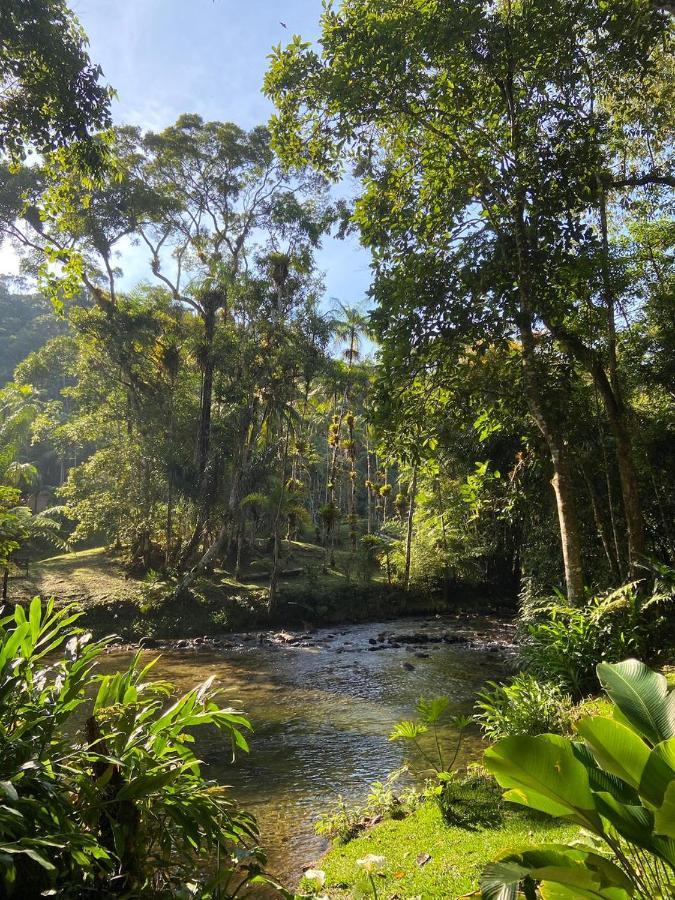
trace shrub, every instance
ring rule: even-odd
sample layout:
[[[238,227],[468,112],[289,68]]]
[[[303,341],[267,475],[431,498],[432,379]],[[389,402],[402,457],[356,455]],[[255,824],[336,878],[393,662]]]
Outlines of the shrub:
[[[448,825],[470,829],[485,827],[495,827],[503,821],[503,804],[500,787],[492,776],[485,772],[472,771],[461,777],[455,775],[440,778],[437,784],[430,787],[428,794],[437,804],[444,820]]]
[[[571,700],[552,682],[541,682],[531,675],[521,673],[505,684],[488,682],[490,688],[479,692],[475,718],[486,737],[493,741],[516,735],[535,735],[548,732],[565,734],[570,728]]]
[[[599,686],[595,674],[597,664],[604,661],[615,662],[632,655],[643,656],[652,646],[651,636],[657,629],[656,619],[648,614],[664,599],[658,595],[643,599],[635,583],[630,583],[608,594],[592,598],[585,607],[570,607],[558,602],[546,603],[530,613],[536,618],[524,626],[525,635],[521,650],[521,661],[524,669],[542,680],[555,682],[576,697],[582,697],[597,691]]]
[[[335,806],[322,816],[318,818],[315,824],[315,829],[318,834],[332,840],[346,842],[354,838],[365,826],[363,819],[363,806],[349,806],[343,797],[338,795]]]
[[[251,726],[240,712],[219,706],[212,678],[170,703],[171,683],[147,678],[154,663],[142,666],[138,655],[125,672],[100,677],[92,671],[107,642],[93,642],[75,625],[79,616],[70,609],[56,610],[51,600],[44,608],[36,597],[26,615],[20,606],[0,623],[0,893],[19,885],[24,896],[38,896],[45,891],[63,896],[93,893],[101,897],[109,894],[179,896],[189,884],[204,898],[216,891],[223,897],[245,879],[261,880],[262,855],[256,846],[258,832],[253,817],[238,808],[224,787],[204,779],[192,746],[194,729],[215,728],[230,742],[233,750],[247,750],[244,734]],[[218,858],[217,871],[196,884],[207,862]]]
[[[485,868],[480,884],[485,900],[516,897],[521,886],[526,897],[597,898],[656,900],[673,897],[675,880],[675,694],[669,690],[665,678],[633,658],[617,664],[599,664],[597,675],[613,705],[611,716],[594,716],[580,720],[575,727],[581,740],[572,741],[557,735],[519,736],[505,738],[485,753],[485,764],[506,791],[503,798],[581,826],[591,836],[575,846],[545,845],[511,853]]]
[[[317,820],[315,827],[317,833],[330,839],[346,842],[354,838],[361,831],[386,817],[403,818],[412,812],[422,800],[420,793],[410,784],[397,791],[396,786],[400,779],[408,771],[405,766],[389,774],[384,781],[375,781],[370,785],[365,803],[348,805],[342,796],[338,797],[335,807],[326,814]]]

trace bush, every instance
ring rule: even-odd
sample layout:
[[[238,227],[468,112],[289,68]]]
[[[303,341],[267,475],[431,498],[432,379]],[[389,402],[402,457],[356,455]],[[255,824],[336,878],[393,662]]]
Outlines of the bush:
[[[550,732],[563,734],[570,730],[571,700],[552,682],[541,682],[532,675],[521,673],[505,684],[489,683],[489,689],[479,692],[475,718],[487,738],[494,740],[516,735],[534,735]]]
[[[219,706],[211,678],[169,704],[173,684],[147,678],[154,662],[142,667],[138,654],[126,671],[106,676],[94,675],[94,667],[107,642],[90,643],[89,636],[76,626],[78,615],[69,609],[55,610],[52,600],[43,608],[37,597],[26,614],[20,606],[0,623],[0,895],[19,885],[23,895],[33,897],[48,891],[61,897],[94,894],[183,896],[187,885],[202,897],[227,896],[241,881],[261,879],[262,855],[258,849],[255,819],[237,807],[224,787],[204,779],[192,746],[194,729],[214,727],[238,750],[247,750],[244,734],[251,726],[240,712]],[[207,863],[218,858],[217,872],[196,884]]]
[[[434,799],[447,825],[470,829],[498,826],[503,820],[503,804],[500,788],[495,779],[486,772],[473,771],[461,777],[455,776],[440,778],[437,785],[431,785],[427,795]]]
[[[593,716],[580,720],[575,727],[581,741],[572,741],[556,735],[506,737],[485,753],[485,764],[506,791],[504,798],[580,826],[588,833],[583,842],[573,845],[545,845],[508,854],[486,868],[480,881],[484,899],[516,897],[521,886],[526,897],[599,898],[653,900],[672,897],[675,883],[675,695],[668,688],[665,678],[634,659],[616,664],[599,664],[597,675],[613,705],[611,716]]]
[[[335,807],[317,820],[315,827],[317,833],[332,840],[347,842],[357,836],[359,832],[387,817],[394,818],[403,818],[412,812],[422,800],[420,793],[409,784],[397,791],[396,786],[403,775],[407,773],[408,769],[404,767],[389,774],[384,781],[375,781],[370,785],[365,803],[348,805],[342,796],[338,797]]]
[[[575,697],[580,698],[597,691],[599,687],[595,672],[597,664],[604,661],[615,662],[630,656],[648,656],[656,647],[661,626],[660,607],[672,599],[658,592],[645,599],[638,590],[636,583],[630,583],[610,593],[592,598],[585,607],[570,607],[558,602],[549,602],[529,612],[534,621],[524,624],[525,634],[521,649],[521,662],[524,669],[542,680],[555,682]]]

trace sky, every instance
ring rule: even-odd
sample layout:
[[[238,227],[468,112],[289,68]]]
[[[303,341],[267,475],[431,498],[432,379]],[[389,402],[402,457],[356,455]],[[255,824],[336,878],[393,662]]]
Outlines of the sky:
[[[106,81],[118,92],[112,107],[114,121],[158,130],[172,123],[183,112],[199,113],[206,120],[232,121],[246,129],[267,121],[273,107],[260,91],[272,45],[289,42],[294,32],[311,41],[318,36],[322,0],[113,0],[70,0],[70,5],[90,38],[89,56],[102,67]],[[368,255],[354,237],[341,241],[327,237],[316,261],[325,275],[326,299],[335,298],[349,305],[361,305],[369,285]],[[149,271],[138,250],[129,250],[119,261],[129,285]],[[0,269],[13,270],[16,264],[6,250],[0,254]]]

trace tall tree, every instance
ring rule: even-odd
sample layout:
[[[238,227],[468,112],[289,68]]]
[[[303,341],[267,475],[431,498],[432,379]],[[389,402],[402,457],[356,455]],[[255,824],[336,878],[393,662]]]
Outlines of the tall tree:
[[[382,284],[400,278],[399,307],[383,308],[381,333],[384,340],[420,320],[416,307],[429,311],[423,328],[440,329],[470,345],[486,327],[503,338],[517,334],[521,355],[525,397],[550,454],[568,594],[572,603],[582,600],[584,575],[569,439],[565,429],[565,386],[552,363],[550,322],[560,315],[560,290],[576,247],[592,240],[588,233],[589,186],[604,170],[602,149],[589,123],[587,107],[600,81],[608,92],[630,76],[630,90],[639,89],[638,74],[655,68],[653,49],[668,35],[666,16],[640,0],[623,0],[619,4],[500,0],[496,4],[475,0],[459,4],[385,2],[375,7],[361,0],[348,0],[337,10],[330,8],[323,14],[320,54],[296,37],[286,49],[277,49],[265,86],[279,108],[272,127],[276,142],[287,159],[309,163],[336,177],[349,160],[365,185],[354,215],[364,239],[375,250],[375,296],[386,297]],[[408,331],[413,346],[420,332]]]

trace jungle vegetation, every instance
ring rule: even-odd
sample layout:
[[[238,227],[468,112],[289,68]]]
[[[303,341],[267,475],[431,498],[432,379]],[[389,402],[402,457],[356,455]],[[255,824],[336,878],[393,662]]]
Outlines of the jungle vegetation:
[[[122,125],[107,129],[95,70],[86,62],[81,75],[91,89],[89,151],[106,165],[92,170],[83,163],[77,110],[54,103],[55,124],[23,123],[41,156],[20,162],[24,139],[5,140],[0,212],[3,238],[23,253],[27,287],[5,281],[0,299],[5,347],[0,413],[4,509],[58,507],[61,525],[50,530],[70,546],[96,541],[123,551],[133,572],[165,572],[176,596],[184,596],[201,576],[221,564],[237,578],[256,551],[270,556],[269,607],[274,609],[287,540],[306,539],[324,548],[324,570],[335,565],[338,548],[366,575],[446,593],[458,580],[541,594],[561,586],[574,606],[586,592],[648,577],[649,566],[673,555],[673,429],[672,202],[671,19],[664,11],[635,0],[606,5],[506,3],[490,8],[477,1],[456,6],[347,3],[324,13],[319,51],[297,39],[274,51],[265,88],[279,109],[270,125],[248,130],[186,114],[157,134]],[[374,259],[370,298],[327,301],[314,259],[317,247],[345,229],[356,229]],[[350,168],[363,186],[353,207],[329,194],[328,183]],[[124,247],[140,245],[147,268],[134,287],[122,289]]]
[[[385,595],[422,596],[458,612],[467,591],[508,602],[520,614],[520,675],[479,695],[476,719],[495,746],[486,754],[487,767],[511,798],[550,815],[593,832],[601,848],[546,847],[509,854],[484,870],[485,897],[547,896],[670,897],[673,865],[673,694],[664,677],[630,656],[659,666],[671,651],[675,545],[675,324],[673,288],[673,4],[651,0],[348,0],[324,6],[316,45],[298,36],[272,50],[263,90],[276,109],[270,121],[249,129],[187,112],[157,131],[112,122],[110,87],[88,53],[86,36],[64,0],[8,0],[0,18],[0,243],[21,256],[21,277],[0,276],[0,565],[2,602],[9,601],[22,566],[60,551],[101,546],[187,619],[202,586],[259,581],[264,621],[284,622],[282,576],[292,574],[298,547],[312,553],[299,572],[315,596],[339,574],[356,597],[375,584]],[[209,680],[167,709],[168,682],[148,682],[138,657],[122,675],[97,676],[92,667],[109,643],[91,642],[74,611],[37,600],[0,619],[0,790],[0,888],[11,893],[22,877],[37,889],[180,897],[181,883],[218,857],[217,874],[193,887],[195,896],[225,896],[265,879],[256,822],[203,776],[189,745],[193,725],[214,726],[245,752],[248,718],[220,705]],[[368,297],[327,298],[317,254],[323,243],[356,233],[373,260]],[[454,781],[442,760],[431,793],[445,815],[483,790],[492,805],[495,782]],[[66,722],[96,692],[88,733],[73,752]],[[603,685],[613,714],[579,719],[577,705]],[[396,738],[421,735],[446,709],[437,697]],[[368,890],[377,895],[377,855],[363,859]],[[341,196],[347,174],[359,186],[355,199]],[[124,272],[130,248],[145,268]],[[454,718],[459,738],[472,721]],[[142,833],[153,858],[138,852]],[[424,806],[418,820],[436,828]]]

